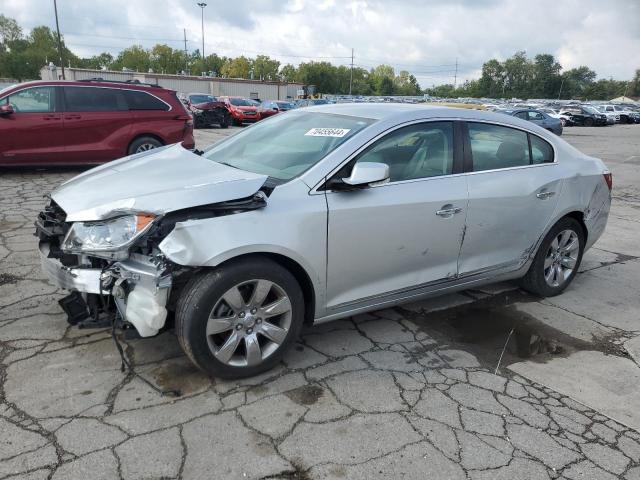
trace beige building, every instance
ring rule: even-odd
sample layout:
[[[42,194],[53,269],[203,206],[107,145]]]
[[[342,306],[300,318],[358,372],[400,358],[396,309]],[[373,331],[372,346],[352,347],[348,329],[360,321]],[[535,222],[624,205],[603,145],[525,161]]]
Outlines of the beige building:
[[[196,92],[201,93],[206,93],[216,96],[240,96],[250,98],[258,98],[264,100],[282,100],[298,98],[298,92],[304,88],[302,84],[293,83],[237,79],[147,73],[97,70],[74,68],[65,68],[65,76],[67,80],[81,80],[93,78],[101,78],[105,80],[120,81],[137,80],[143,83],[157,84],[162,87],[174,90],[181,94]],[[46,66],[41,69],[41,79],[46,80],[56,80],[61,78],[61,70],[56,67]]]

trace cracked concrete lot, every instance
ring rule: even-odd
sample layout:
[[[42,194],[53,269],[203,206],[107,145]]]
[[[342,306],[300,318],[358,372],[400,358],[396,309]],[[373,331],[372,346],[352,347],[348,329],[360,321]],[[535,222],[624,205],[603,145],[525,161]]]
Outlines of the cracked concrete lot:
[[[614,175],[614,199],[607,233],[585,256],[579,276],[562,296],[542,300],[530,297],[509,284],[496,285],[309,328],[281,365],[267,374],[241,381],[210,380],[189,364],[170,330],[152,339],[126,341],[126,353],[135,370],[121,374],[119,356],[108,331],[69,328],[57,302],[63,293],[46,282],[40,270],[32,224],[47,192],[78,171],[7,171],[0,173],[0,479],[158,479],[162,478],[215,479],[492,479],[640,479],[640,297],[637,292],[640,279],[640,125],[603,128],[566,128],[564,138],[585,152],[605,158]],[[215,141],[225,130],[197,131],[199,147]],[[494,372],[506,341],[507,346],[496,376]]]

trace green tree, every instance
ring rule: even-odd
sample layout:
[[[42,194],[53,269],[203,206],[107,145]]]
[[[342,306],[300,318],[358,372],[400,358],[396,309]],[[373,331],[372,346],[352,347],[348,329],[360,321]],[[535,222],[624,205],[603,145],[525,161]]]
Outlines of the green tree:
[[[22,38],[22,30],[15,20],[0,14],[0,49],[4,50],[4,49],[8,48],[8,44],[16,41]]]
[[[292,82],[297,81],[298,74],[298,70],[295,66],[290,64],[286,64],[280,69],[279,74],[280,79],[284,81]]]
[[[224,77],[229,78],[242,78],[246,79],[250,78],[251,62],[247,57],[241,56],[233,59],[228,59],[222,67],[221,72]]]
[[[254,73],[254,78],[258,79],[267,80],[277,80],[279,67],[280,67],[280,62],[269,57],[264,55],[259,55],[251,61],[252,68]]]
[[[117,70],[120,70],[124,68],[140,72],[147,72],[151,67],[151,61],[149,52],[140,45],[134,45],[121,51],[115,61],[113,62],[112,67]]]

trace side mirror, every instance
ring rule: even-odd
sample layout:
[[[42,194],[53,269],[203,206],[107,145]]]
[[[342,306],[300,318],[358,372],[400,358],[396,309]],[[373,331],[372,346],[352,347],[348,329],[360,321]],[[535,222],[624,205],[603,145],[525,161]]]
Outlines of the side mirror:
[[[14,110],[11,104],[2,104],[4,105],[0,105],[0,115],[9,115],[14,113]]]
[[[341,179],[347,185],[354,187],[366,187],[375,184],[383,183],[388,181],[390,177],[389,167],[386,163],[370,162],[364,162],[360,163],[356,163],[353,168],[350,177]]]

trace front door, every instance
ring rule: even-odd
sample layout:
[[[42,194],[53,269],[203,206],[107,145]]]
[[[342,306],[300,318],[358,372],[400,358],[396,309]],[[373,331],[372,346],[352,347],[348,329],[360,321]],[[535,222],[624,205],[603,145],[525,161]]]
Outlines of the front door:
[[[329,309],[348,308],[396,294],[401,295],[405,292],[456,276],[459,250],[464,228],[467,203],[466,176],[454,175],[454,164],[462,164],[454,144],[454,122],[426,122],[399,128],[372,144],[336,175],[341,177],[348,176],[354,162],[376,162],[389,164],[391,176],[389,183],[352,191],[330,191],[326,192],[329,214],[328,229],[327,290],[327,305]]]
[[[63,132],[63,119],[58,100],[58,87],[48,86],[26,88],[11,94],[1,100],[1,104],[10,104],[14,110],[13,114],[0,116],[0,165],[6,165],[51,164],[63,162],[65,158],[65,144]]]
[[[468,177],[469,199],[465,237],[461,250],[459,264],[459,273],[463,276],[503,270],[514,270],[523,265],[533,250],[553,215],[562,186],[552,146],[540,137],[517,129],[484,123],[468,123],[470,154],[467,161]]]

